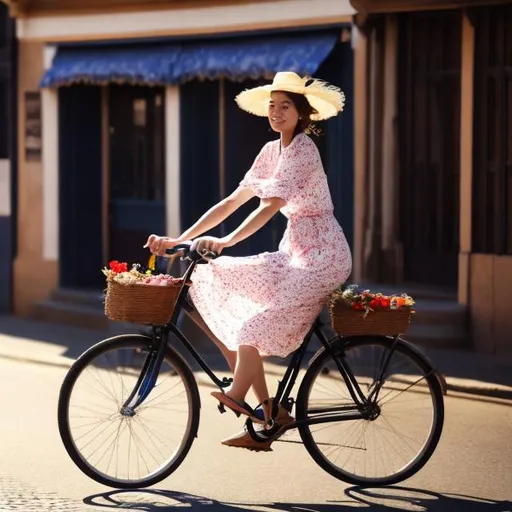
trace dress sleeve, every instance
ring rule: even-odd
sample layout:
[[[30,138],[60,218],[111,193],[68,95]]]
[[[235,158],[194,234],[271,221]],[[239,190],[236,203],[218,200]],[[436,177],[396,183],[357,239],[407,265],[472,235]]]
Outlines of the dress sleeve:
[[[265,178],[269,174],[270,162],[269,152],[270,150],[270,145],[266,144],[257,156],[252,166],[239,184],[241,187],[249,187],[256,191],[255,186]]]
[[[273,173],[269,168],[270,164],[268,154],[263,154],[266,145],[256,159],[253,166],[239,185],[250,187],[258,197],[263,198],[279,197],[288,203],[307,188],[308,183],[316,167],[321,164],[319,153],[314,143],[306,135],[304,138],[285,151],[280,159]]]

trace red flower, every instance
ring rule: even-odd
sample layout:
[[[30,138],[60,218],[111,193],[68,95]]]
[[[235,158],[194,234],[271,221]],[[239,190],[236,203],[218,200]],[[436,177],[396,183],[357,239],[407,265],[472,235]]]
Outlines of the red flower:
[[[381,301],[377,298],[375,298],[369,303],[370,308],[375,309],[379,306],[380,302]]]
[[[128,264],[125,262],[121,263],[116,260],[114,260],[109,263],[109,267],[113,272],[118,273],[127,272],[128,270]]]
[[[385,308],[385,309],[390,307],[390,298],[388,297],[383,297],[380,299],[380,303],[381,307]]]

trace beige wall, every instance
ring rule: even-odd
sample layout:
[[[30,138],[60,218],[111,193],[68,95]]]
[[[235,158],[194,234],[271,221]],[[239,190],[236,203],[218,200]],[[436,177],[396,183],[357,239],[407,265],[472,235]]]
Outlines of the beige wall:
[[[58,271],[56,262],[48,262],[43,259],[43,161],[26,161],[24,151],[25,115],[25,105],[24,96],[26,91],[38,91],[38,84],[43,72],[43,44],[35,42],[23,42],[19,43],[18,128],[19,143],[18,150],[18,231],[17,255],[14,265],[14,309],[16,314],[25,315],[29,313],[31,304],[48,296],[51,290],[56,288]]]
[[[152,10],[143,10],[136,12],[118,12],[115,16],[116,22],[112,24],[112,15],[100,13],[77,14],[71,9],[68,15],[62,12],[58,15],[47,14],[38,16],[22,17],[17,20],[17,33],[19,38],[44,41],[76,41],[110,39],[116,39],[130,37],[151,37],[172,35],[201,34],[212,34],[224,32],[310,26],[336,22],[350,22],[352,15],[355,11],[348,0],[316,0],[313,8],[311,0],[266,0],[263,7],[259,1],[249,0],[233,4],[220,3],[215,1],[187,4],[182,2],[179,8]]]
[[[512,354],[512,318],[510,301],[512,296],[510,289],[512,282],[512,256],[501,256],[478,254],[472,254],[470,260],[470,285],[471,323],[473,343],[475,351],[498,354]]]

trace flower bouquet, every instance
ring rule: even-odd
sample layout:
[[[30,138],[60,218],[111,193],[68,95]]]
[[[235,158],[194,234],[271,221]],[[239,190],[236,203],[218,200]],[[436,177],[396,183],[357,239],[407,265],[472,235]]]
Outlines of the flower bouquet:
[[[409,326],[411,317],[414,312],[412,308],[415,302],[408,294],[396,295],[385,295],[381,293],[375,293],[368,290],[360,290],[357,285],[351,285],[346,287],[342,287],[334,291],[329,302],[329,309],[331,320],[331,324],[335,332],[344,336],[365,335],[396,335],[405,333]]]
[[[180,291],[183,285],[183,279],[173,277],[167,274],[156,274],[150,269],[145,270],[140,264],[134,264],[129,270],[127,262],[111,261],[108,267],[102,269],[107,281],[107,288],[105,300],[105,313],[110,320],[159,325],[164,325],[170,321]]]

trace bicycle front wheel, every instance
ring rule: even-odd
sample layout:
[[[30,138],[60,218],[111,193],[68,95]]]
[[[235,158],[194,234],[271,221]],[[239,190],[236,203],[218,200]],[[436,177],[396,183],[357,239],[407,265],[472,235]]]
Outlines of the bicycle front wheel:
[[[400,339],[395,343],[392,338],[374,336],[340,339],[333,347],[333,355],[326,351],[321,351],[312,362],[301,384],[297,401],[297,420],[304,420],[337,415],[337,419],[324,423],[299,425],[299,431],[306,448],[314,460],[331,475],[346,482],[357,485],[390,485],[405,480],[421,469],[435,450],[441,435],[444,418],[444,406],[442,389],[436,374],[429,362],[411,345]],[[364,396],[370,398],[371,412],[366,418],[354,419],[356,406],[347,383],[338,367],[336,358],[342,359]],[[374,393],[382,374],[381,389],[375,398]],[[339,419],[346,413],[346,419]]]
[[[199,393],[192,372],[180,356],[171,347],[167,348],[155,386],[142,404],[132,409],[122,408],[136,386],[148,356],[154,348],[150,337],[139,335],[122,335],[105,340],[95,345],[80,356],[70,369],[61,387],[58,406],[58,421],[61,438],[70,457],[85,474],[100,483],[116,488],[128,489],[145,487],[157,483],[175,471],[187,454],[196,435],[199,421]]]

